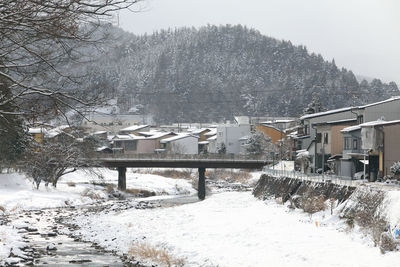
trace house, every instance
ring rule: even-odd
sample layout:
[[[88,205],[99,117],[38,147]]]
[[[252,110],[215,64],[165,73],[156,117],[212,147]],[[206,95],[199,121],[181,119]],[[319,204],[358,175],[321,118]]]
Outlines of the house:
[[[400,96],[396,96],[385,100],[358,107],[359,109],[359,123],[368,122],[377,120],[382,119],[386,121],[396,120],[400,118]]]
[[[191,134],[199,137],[198,142],[198,149],[199,153],[207,153],[208,151],[208,146],[209,142],[207,139],[212,136],[216,134],[216,128],[201,128],[199,129],[190,129],[190,131],[189,131]]]
[[[217,126],[217,147],[220,147],[224,142],[226,149],[226,153],[229,154],[239,154],[241,151],[241,143],[239,139],[245,136],[251,135],[250,134],[250,125],[244,125],[233,124],[229,125],[223,125]]]
[[[334,125],[341,125],[344,129],[348,122],[357,123],[357,118],[358,114],[354,113],[355,107],[349,107],[305,115],[301,117],[300,116],[301,126],[298,130],[298,134],[295,138],[295,147],[301,152],[308,151],[310,162],[308,166],[311,172],[315,172],[318,169],[322,169],[322,166],[325,166],[325,160],[322,155],[326,155],[326,151],[323,151],[326,147],[332,138],[332,134],[336,134],[333,139],[337,140],[341,137],[339,127],[334,128],[333,133],[331,127]],[[330,144],[328,148],[330,153],[331,148]],[[336,143],[334,148],[338,147],[338,143]],[[319,126],[319,133],[317,127],[317,126]],[[323,160],[324,164],[321,164]]]
[[[362,148],[368,156],[368,161],[369,169],[368,167],[369,179],[371,181],[375,181],[379,178],[382,178],[386,175],[390,175],[390,164],[400,159],[400,153],[396,150],[399,146],[398,141],[400,120],[390,121],[377,120],[377,121],[368,122],[360,125],[361,129]]]
[[[36,143],[37,142],[38,144],[42,144],[45,136],[47,132],[48,131],[44,128],[29,128],[28,130],[28,134],[32,136]]]
[[[145,153],[143,154],[150,153],[154,153],[162,147],[161,142],[164,139],[176,136],[177,134],[173,132],[158,132],[154,131],[156,132],[147,132],[151,135],[146,136],[145,138],[139,139],[138,140],[138,144],[137,153]]]
[[[73,130],[69,125],[61,125],[47,131],[46,132],[44,136],[44,139],[52,142],[68,142],[76,140],[76,138],[75,136],[71,134]]]
[[[211,132],[211,129],[209,128],[201,128],[199,129],[190,129],[189,133],[190,132],[193,135],[195,135],[199,137],[199,142],[204,141],[206,141],[207,137],[207,133]]]
[[[137,140],[141,138],[146,138],[133,135],[116,135],[112,138],[112,142],[113,146],[112,148],[114,153],[135,154],[137,154]]]
[[[316,137],[313,143],[314,153],[315,170],[320,170],[326,171],[329,169],[337,174],[338,172],[338,160],[342,158],[343,148],[343,139],[341,134],[341,130],[357,123],[357,118],[347,119],[334,121],[330,121],[312,124],[312,126],[315,130],[316,134]]]
[[[142,136],[144,135],[139,136],[131,134],[127,135],[116,135],[113,139],[113,148],[114,152],[118,153],[118,152],[126,154],[149,154],[154,153],[161,148],[161,143],[159,142],[165,138],[174,137],[176,134],[172,132],[152,132],[154,133],[149,132],[146,136]]]
[[[143,124],[150,125],[154,125],[153,115],[143,115],[121,114],[116,114],[94,113],[89,113],[84,115],[88,120],[82,120],[81,127],[85,129],[87,133],[98,131],[106,131],[113,134],[117,134],[119,130],[133,125],[138,125]]]
[[[106,141],[108,136],[107,131],[97,131],[92,134],[96,139],[103,141]]]
[[[400,118],[400,97],[392,97],[386,100],[373,103],[367,105],[352,107],[348,107],[305,115],[300,118],[302,127],[298,129],[298,133],[295,139],[295,145],[298,150],[308,150],[310,158],[310,170],[314,172],[326,164],[321,161],[325,161],[326,155],[331,156],[330,160],[336,161],[344,166],[337,169],[342,175],[351,176],[359,169],[358,163],[354,165],[355,159],[360,156],[354,155],[350,157],[348,153],[360,153],[358,147],[352,152],[354,143],[350,145],[349,140],[357,139],[357,132],[351,131],[340,131],[353,125],[361,125],[364,123],[379,120],[377,119],[394,120]],[[324,140],[335,142],[334,151],[329,151],[332,153],[326,153],[326,147],[333,147],[329,145],[325,146]],[[343,155],[343,160],[337,161],[341,157],[340,148],[340,139],[342,139],[342,146],[348,155]],[[338,127],[326,127],[329,123]],[[344,133],[346,140],[338,133]],[[322,160],[320,157],[324,155]],[[318,132],[322,135],[317,135]],[[374,174],[375,172],[371,169]]]
[[[365,162],[364,161],[366,155],[362,149],[361,128],[362,127],[359,125],[347,127],[341,130],[343,142],[342,158],[337,162],[338,170],[337,174],[341,176],[346,177],[353,178],[355,173],[363,171]]]
[[[278,128],[272,124],[266,123],[259,123],[257,124],[256,125],[256,131],[259,132],[263,133],[266,137],[270,138],[272,144],[273,143],[275,146],[278,142],[278,141],[283,139],[287,136],[286,135],[283,128]]]
[[[210,137],[206,140],[208,143],[207,148],[207,152],[210,153],[218,153],[217,141],[217,137],[218,136],[214,135]]]
[[[198,137],[187,133],[179,133],[174,136],[166,138],[163,138],[160,142],[160,148],[164,150],[166,153],[179,154],[198,154]]]
[[[383,173],[382,176],[392,175],[390,172],[390,167],[396,162],[400,161],[400,143],[399,139],[400,133],[400,125],[399,121],[391,121],[384,125],[383,124],[383,129],[384,137],[383,142],[384,156],[382,169]]]
[[[139,136],[140,135],[139,132],[142,131],[148,131],[150,130],[150,126],[148,125],[133,125],[128,127],[120,129],[118,133],[121,135],[127,135],[131,134]]]

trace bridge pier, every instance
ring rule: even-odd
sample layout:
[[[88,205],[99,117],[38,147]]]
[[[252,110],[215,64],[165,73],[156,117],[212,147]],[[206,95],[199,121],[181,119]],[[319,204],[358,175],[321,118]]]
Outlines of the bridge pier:
[[[200,200],[204,200],[205,198],[206,193],[205,182],[205,168],[198,168],[199,177],[198,186],[198,197]]]
[[[126,190],[126,167],[120,167],[116,168],[118,169],[118,189],[121,190]]]

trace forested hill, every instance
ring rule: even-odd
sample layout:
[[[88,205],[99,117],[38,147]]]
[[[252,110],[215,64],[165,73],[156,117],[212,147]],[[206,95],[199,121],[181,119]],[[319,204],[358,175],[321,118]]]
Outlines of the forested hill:
[[[333,60],[327,61],[320,55],[313,54],[303,46],[295,46],[289,41],[282,41],[261,35],[258,31],[239,26],[209,26],[198,29],[188,28],[161,31],[151,35],[137,36],[114,29],[120,36],[113,42],[113,47],[101,61],[90,66],[89,70],[91,74],[86,85],[94,93],[102,92],[108,97],[117,98],[121,112],[126,112],[133,106],[140,107],[141,111],[153,113],[157,121],[162,123],[192,121],[217,121],[223,119],[231,119],[233,115],[274,116],[299,116],[311,101],[313,93],[318,93],[323,106],[329,109],[381,100],[399,94],[396,83],[385,84],[376,79],[369,83],[365,81],[359,82],[351,71],[338,68]]]

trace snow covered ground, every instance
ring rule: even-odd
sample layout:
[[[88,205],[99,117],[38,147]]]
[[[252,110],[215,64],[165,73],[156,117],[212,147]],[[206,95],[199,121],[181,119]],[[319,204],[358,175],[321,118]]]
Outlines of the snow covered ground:
[[[133,243],[145,243],[154,247],[167,249],[170,253],[186,260],[185,266],[370,266],[397,266],[400,261],[400,253],[381,254],[378,248],[372,246],[372,242],[358,232],[348,232],[346,225],[338,220],[336,215],[330,217],[327,213],[314,215],[312,219],[307,215],[299,211],[293,211],[270,200],[265,203],[253,197],[250,192],[227,192],[210,196],[201,202],[172,207],[143,210],[127,210],[121,212],[78,217],[73,221],[81,226],[81,234],[84,239],[96,242],[108,249],[127,253]]]
[[[98,183],[110,183],[116,185],[118,176],[117,171],[113,171],[108,169],[100,169],[96,172],[102,177],[81,170],[62,177],[56,188],[50,187],[46,187],[42,183],[38,191],[34,186],[23,174],[16,173],[6,174],[0,174],[0,220],[3,214],[17,213],[23,210],[36,210],[40,209],[82,205],[92,203],[101,199],[108,200],[108,195],[104,186],[95,185]],[[128,171],[127,176],[127,188],[132,189],[145,190],[153,192],[165,198],[172,195],[180,195],[184,194],[188,195],[196,193],[189,180],[167,178],[159,176],[147,174],[136,174]],[[11,250],[15,253],[21,247],[26,246],[17,230],[11,225],[1,225],[1,219],[0,222],[0,266],[9,255]],[[12,263],[13,257],[6,260]],[[95,198],[89,196],[95,194]],[[87,194],[88,190],[91,194]]]
[[[107,199],[107,195],[104,187],[95,184],[104,183],[117,185],[118,174],[117,171],[106,169],[97,169],[98,175],[80,170],[62,177],[56,188],[50,186],[46,188],[42,182],[38,191],[36,190],[31,182],[22,174],[15,173],[7,174],[0,174],[0,205],[8,212],[17,212],[23,209],[36,209],[60,207],[71,205],[79,205],[92,203],[97,200],[84,195],[84,192],[90,190],[96,194],[100,199]],[[134,189],[152,191],[159,195],[196,194],[189,180],[167,178],[155,175],[127,172],[127,189]]]

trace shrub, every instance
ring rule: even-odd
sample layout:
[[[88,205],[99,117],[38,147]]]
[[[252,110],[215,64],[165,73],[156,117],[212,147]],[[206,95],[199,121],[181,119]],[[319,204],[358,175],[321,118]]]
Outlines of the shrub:
[[[390,172],[395,175],[397,176],[400,175],[400,161],[396,162],[390,167]]]
[[[235,171],[223,169],[215,169],[211,170],[207,170],[206,173],[206,177],[213,180],[224,180],[228,182],[230,182],[237,183],[235,182],[245,183],[252,177],[250,173],[246,171]]]
[[[132,257],[138,257],[145,260],[149,260],[155,263],[166,266],[184,266],[184,259],[176,257],[170,254],[166,249],[160,248],[156,248],[146,243],[140,242],[142,243],[132,243],[129,249],[128,255]]]
[[[394,239],[388,232],[382,232],[380,238],[380,242],[379,246],[381,250],[382,253],[384,253],[388,251],[393,251],[397,250],[397,246],[399,245],[399,242]]]
[[[317,212],[325,210],[327,208],[325,203],[325,199],[324,196],[321,195],[317,196],[312,196],[312,195],[308,197],[304,197],[302,200],[302,207],[304,211],[312,215],[313,214]]]
[[[70,181],[71,182],[67,182],[67,185],[70,187],[75,187],[76,185],[74,182]]]
[[[94,190],[89,189],[85,189],[81,194],[83,197],[88,197],[93,200],[97,200],[102,199],[102,197],[99,193],[94,191]]]
[[[126,189],[125,192],[131,194],[135,195],[136,196],[144,197],[155,196],[156,194],[155,192],[141,189]]]
[[[172,170],[166,169],[168,170],[149,170],[147,173],[151,174],[156,175],[162,176],[167,178],[182,179],[191,179],[192,177],[192,171],[191,169],[183,170]]]

